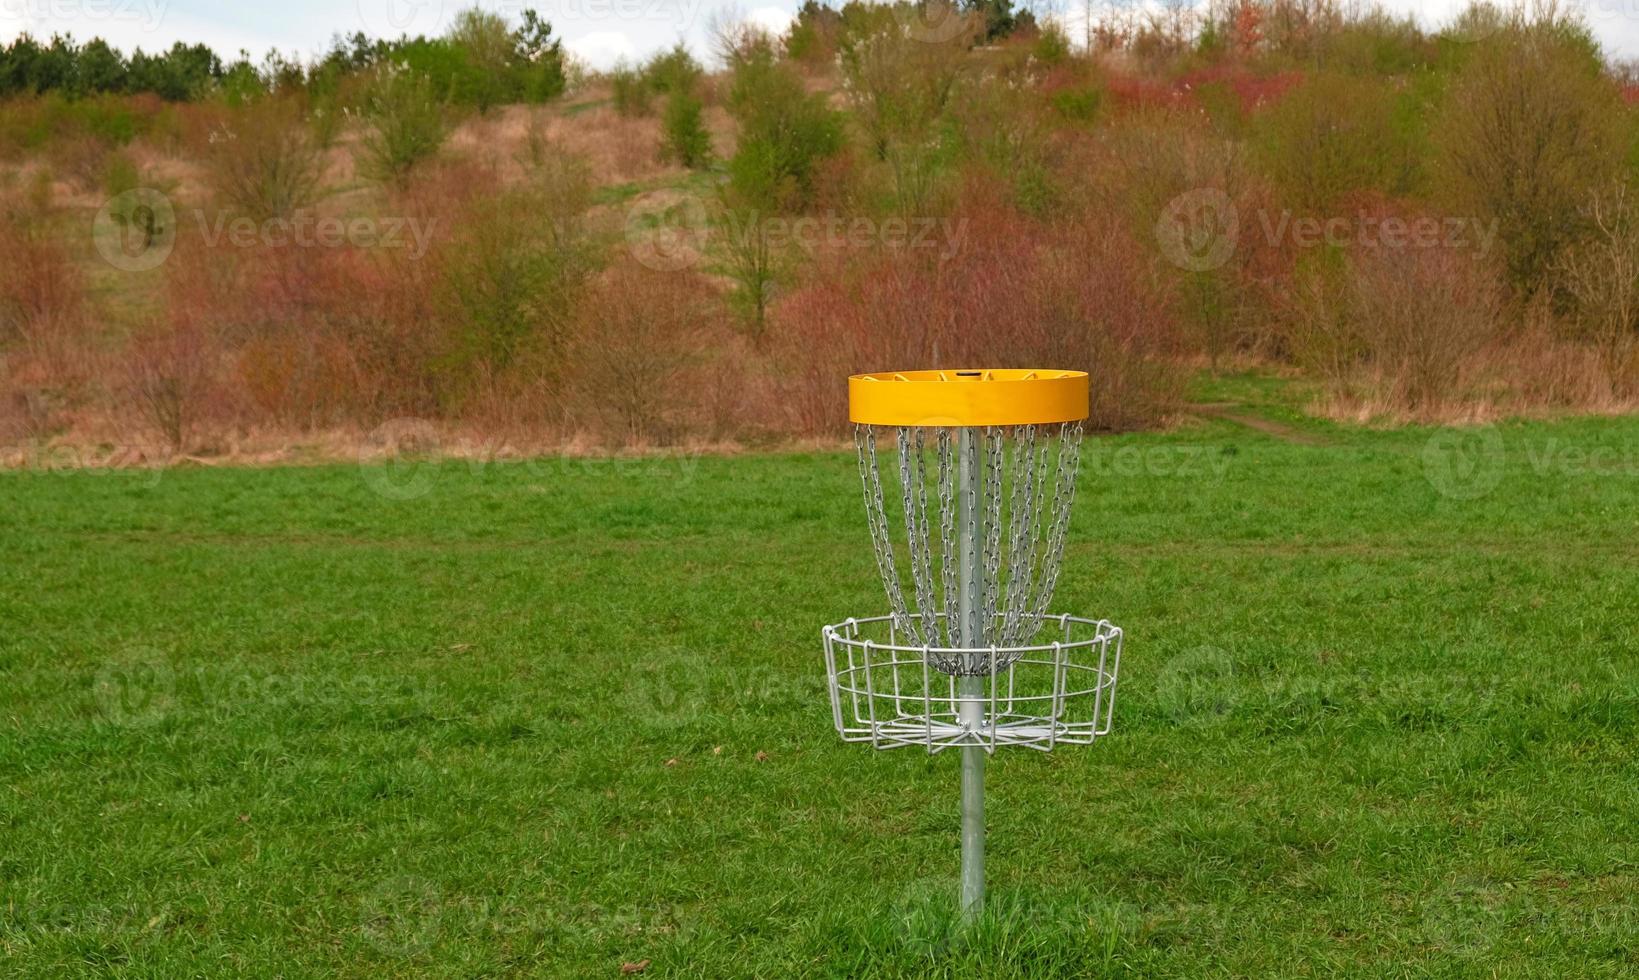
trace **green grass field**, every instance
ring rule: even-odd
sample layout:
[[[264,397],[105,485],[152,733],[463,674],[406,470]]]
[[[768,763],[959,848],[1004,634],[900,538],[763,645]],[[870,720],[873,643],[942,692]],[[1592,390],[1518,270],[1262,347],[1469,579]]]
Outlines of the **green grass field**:
[[[990,916],[969,930],[955,924],[958,759],[841,745],[831,730],[818,643],[821,624],[883,610],[849,453],[303,468],[0,473],[0,976],[620,976],[622,964],[650,960],[645,976],[1635,976],[1639,958],[1639,419],[1513,424],[1475,432],[1364,432],[1285,418],[1265,431],[1222,417],[1175,433],[1090,439],[1058,609],[1113,619],[1128,631],[1114,734],[1088,750],[998,753],[989,769]]]

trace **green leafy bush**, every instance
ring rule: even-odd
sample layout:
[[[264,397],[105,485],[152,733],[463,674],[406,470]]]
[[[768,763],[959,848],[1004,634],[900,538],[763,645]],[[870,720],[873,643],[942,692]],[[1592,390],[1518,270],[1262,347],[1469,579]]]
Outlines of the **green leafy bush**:
[[[672,93],[668,98],[662,122],[663,130],[663,149],[667,157],[691,169],[703,168],[710,160],[711,150],[710,135],[703,123],[701,102],[690,90],[680,90]]]
[[[368,128],[361,141],[358,162],[360,173],[384,182],[402,184],[414,167],[435,155],[447,137],[448,127],[442,102],[434,93],[432,83],[427,76],[391,66],[379,70],[364,105]]]
[[[609,75],[612,102],[616,112],[621,116],[630,117],[645,116],[651,112],[651,91],[646,81],[639,70],[623,65],[616,67]]]
[[[1510,283],[1523,296],[1534,295],[1548,284],[1551,270],[1566,248],[1589,234],[1586,205],[1618,176],[1628,144],[1620,96],[1585,29],[1559,22],[1527,24],[1516,21],[1480,45],[1454,83],[1444,115],[1435,130],[1435,162],[1440,183],[1456,212],[1481,222],[1495,221]]]
[[[446,400],[460,400],[481,379],[494,376],[525,357],[544,371],[556,371],[571,333],[571,319],[578,292],[593,267],[582,218],[591,196],[586,168],[561,156],[542,165],[525,185],[470,198],[441,275],[438,305],[447,331],[440,366]]]
[[[767,213],[804,208],[811,201],[815,174],[820,161],[839,153],[843,145],[841,117],[827,105],[823,95],[809,92],[798,72],[788,63],[775,58],[771,49],[763,49],[739,63],[733,72],[727,107],[741,127],[738,151],[730,164],[730,180],[738,199]]]
[[[1318,74],[1257,119],[1254,139],[1267,171],[1292,204],[1308,211],[1324,211],[1349,192],[1372,189],[1390,192],[1403,191],[1410,150],[1395,125],[1393,96],[1383,84],[1337,74]]]

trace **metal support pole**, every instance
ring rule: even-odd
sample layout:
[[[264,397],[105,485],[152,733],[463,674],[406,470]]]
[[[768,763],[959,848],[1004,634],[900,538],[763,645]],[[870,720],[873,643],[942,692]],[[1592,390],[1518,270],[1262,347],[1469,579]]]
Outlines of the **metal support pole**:
[[[961,829],[961,910],[964,918],[972,919],[982,911],[984,900],[984,776],[986,751],[978,742],[983,736],[985,676],[974,674],[959,677],[959,719],[973,742],[962,746]],[[958,509],[960,554],[958,613],[961,624],[961,645],[971,650],[984,646],[984,595],[982,542],[984,538],[984,508],[981,499],[985,453],[981,429],[961,428],[958,434]]]

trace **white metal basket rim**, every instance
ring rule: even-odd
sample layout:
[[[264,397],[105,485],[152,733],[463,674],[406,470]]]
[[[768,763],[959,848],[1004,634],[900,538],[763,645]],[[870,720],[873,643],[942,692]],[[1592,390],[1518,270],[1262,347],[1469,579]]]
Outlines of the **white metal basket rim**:
[[[967,648],[886,643],[860,638],[857,634],[858,627],[884,622],[892,624],[894,618],[892,614],[863,618],[852,617],[840,623],[824,626],[822,636],[830,641],[864,650],[911,654],[966,655],[990,653],[999,656],[1038,654],[1054,654],[1058,651],[1072,651],[1106,644],[1123,636],[1123,630],[1107,620],[1094,620],[1068,614],[1056,614],[1043,617],[1043,624],[1056,623],[1063,629],[1072,624],[1095,627],[1096,633],[1092,636],[1075,640],[1055,641],[1050,643],[1016,646],[988,646]],[[909,618],[921,620],[923,614],[911,612]],[[943,618],[944,614],[940,613],[934,618]],[[853,630],[850,636],[845,630]]]

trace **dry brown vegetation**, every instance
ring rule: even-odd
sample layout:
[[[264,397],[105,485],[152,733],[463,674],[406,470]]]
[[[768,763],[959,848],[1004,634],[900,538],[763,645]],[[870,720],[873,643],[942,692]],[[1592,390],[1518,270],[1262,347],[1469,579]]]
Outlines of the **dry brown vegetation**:
[[[383,169],[376,149],[393,106],[338,117],[292,93],[241,106],[114,100],[139,123],[126,142],[77,130],[26,99],[0,104],[0,441],[15,459],[44,444],[115,446],[154,456],[247,453],[292,446],[344,446],[412,418],[507,451],[832,438],[843,431],[843,377],[854,371],[956,364],[1079,366],[1096,375],[1093,425],[1111,430],[1163,424],[1180,409],[1189,372],[1230,362],[1299,370],[1319,411],[1354,420],[1461,419],[1516,412],[1629,410],[1639,396],[1639,215],[1633,202],[1635,113],[1578,28],[1560,16],[1502,18],[1480,43],[1456,42],[1383,17],[1345,18],[1324,5],[1244,4],[1214,28],[1160,20],[1113,29],[1089,55],[1049,33],[981,50],[908,40],[892,17],[844,13],[814,28],[800,56],[783,57],[780,40],[737,33],[733,67],[702,78],[673,61],[583,87],[554,105],[439,119],[449,132],[429,154]],[[158,267],[130,272],[107,262],[86,230],[105,201],[135,187],[157,189],[175,206],[174,249]],[[703,104],[711,170],[666,162],[661,105],[682,86]],[[316,244],[266,232],[268,220],[305,222]],[[1227,206],[1235,219],[1229,249],[1213,255]]]

